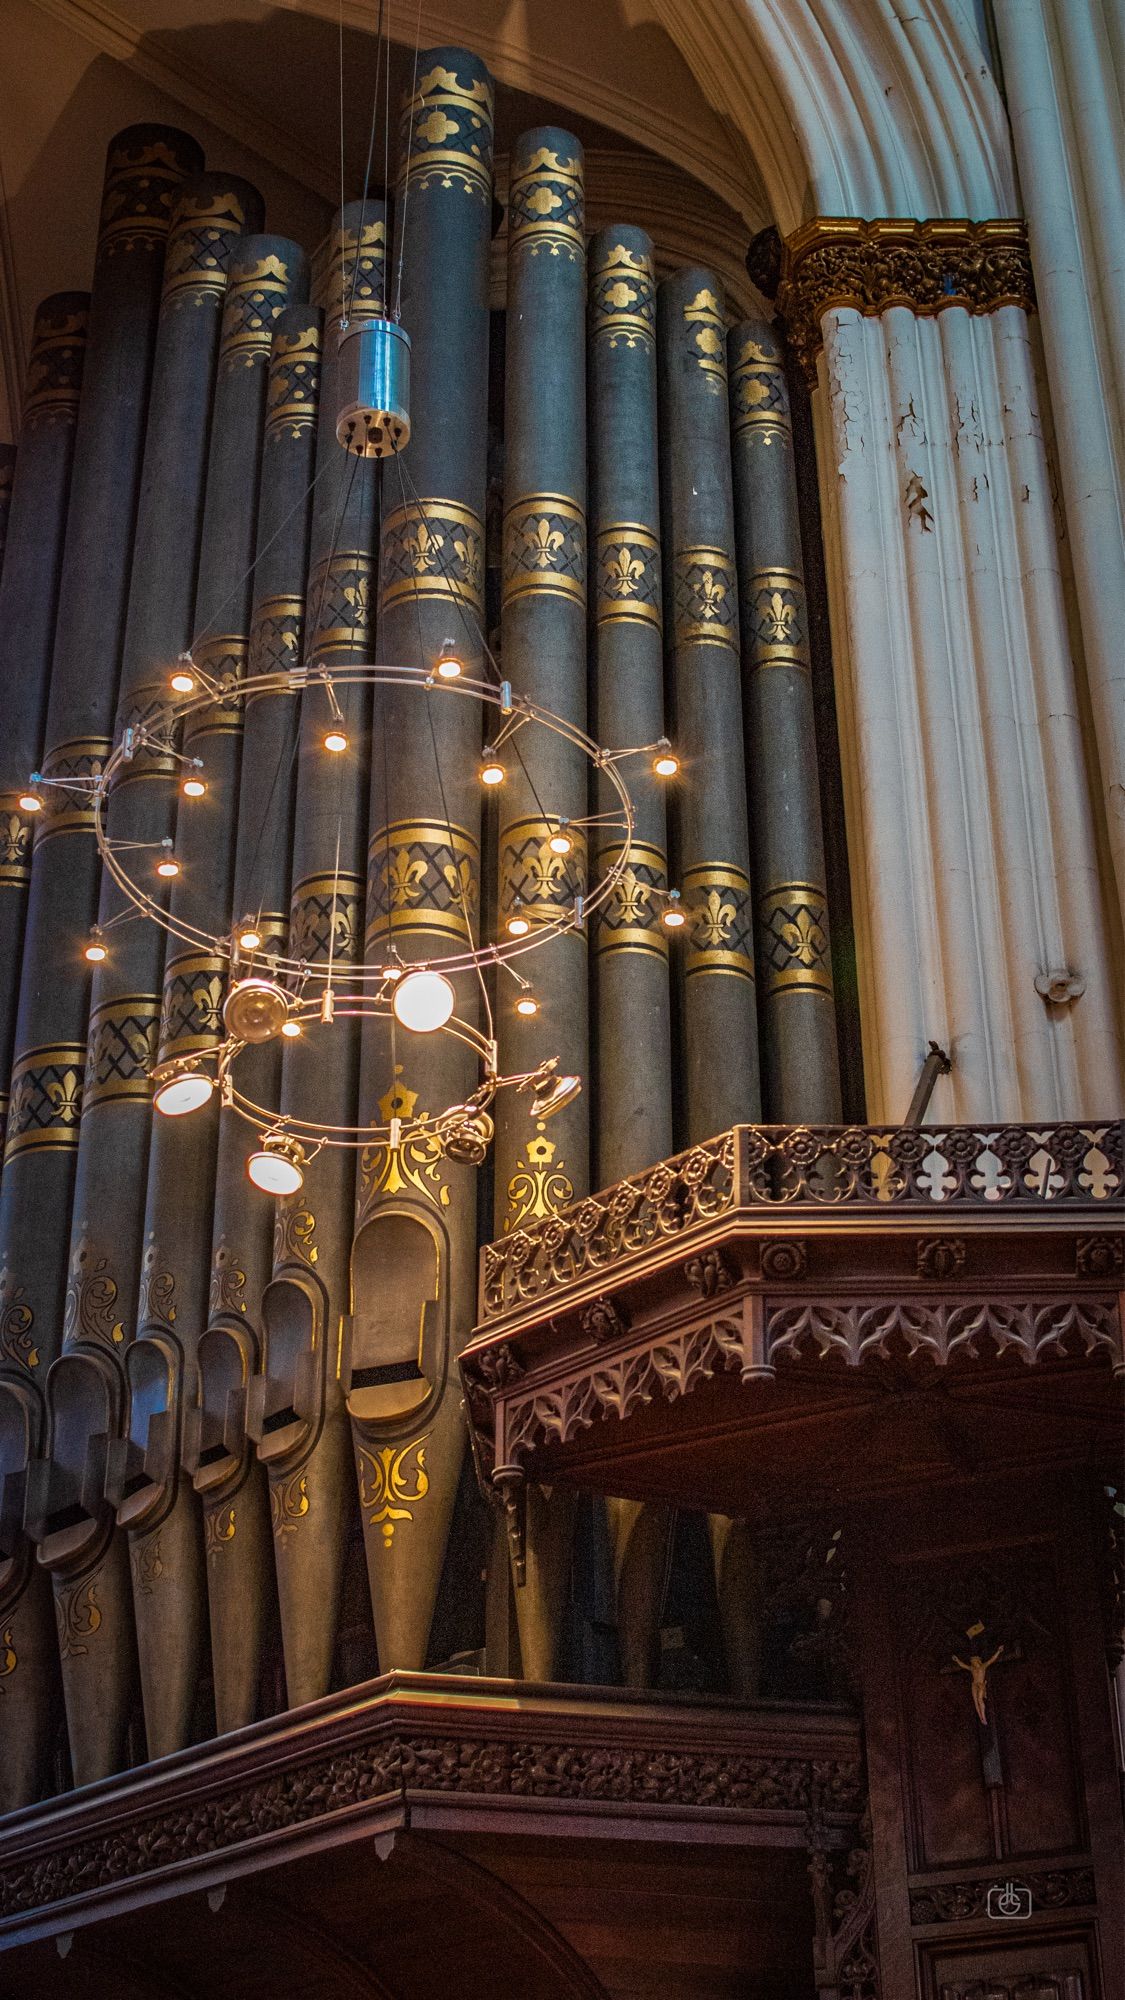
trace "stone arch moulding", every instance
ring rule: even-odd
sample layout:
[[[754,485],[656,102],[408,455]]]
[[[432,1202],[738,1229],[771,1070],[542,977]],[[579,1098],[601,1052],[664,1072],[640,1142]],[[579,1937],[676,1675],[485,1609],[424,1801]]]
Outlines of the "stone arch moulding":
[[[893,0],[674,0],[637,0],[636,14],[661,24],[691,67],[710,102],[754,153],[782,236],[815,216],[1010,217],[1019,212],[1010,134],[996,81],[961,0],[912,0],[908,10]]]

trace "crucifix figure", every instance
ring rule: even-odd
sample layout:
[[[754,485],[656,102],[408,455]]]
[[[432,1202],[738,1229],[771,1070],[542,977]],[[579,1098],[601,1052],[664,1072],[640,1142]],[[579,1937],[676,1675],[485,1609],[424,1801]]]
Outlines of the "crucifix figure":
[[[990,1670],[1002,1656],[1005,1649],[1001,1643],[986,1660],[974,1651],[967,1662],[958,1655],[952,1655],[953,1664],[970,1675],[971,1696],[974,1708],[981,1725],[988,1728],[987,1705],[987,1677]]]

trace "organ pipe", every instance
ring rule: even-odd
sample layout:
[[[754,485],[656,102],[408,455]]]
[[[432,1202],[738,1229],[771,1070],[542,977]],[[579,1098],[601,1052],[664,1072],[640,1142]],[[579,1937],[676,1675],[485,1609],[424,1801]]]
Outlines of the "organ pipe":
[[[4,1467],[18,1477],[30,1455],[46,1472],[44,1381],[62,1343],[67,1281],[68,1233],[84,1079],[89,988],[81,953],[97,908],[100,869],[87,794],[64,781],[85,781],[101,769],[110,742],[127,601],[147,398],[169,220],[179,186],[203,164],[196,142],[172,127],[131,126],[111,140],[107,154],[45,732],[43,809],[36,829],[17,1015],[15,1065],[21,1109],[10,1123],[0,1198],[0,1262],[6,1275],[0,1378],[12,1391],[0,1424],[18,1460]],[[4,1609],[17,1659],[0,1716],[3,1799],[10,1805],[30,1802],[42,1780],[58,1682],[58,1649],[48,1573],[27,1560],[29,1546],[11,1523],[24,1584]],[[30,1421],[16,1421],[17,1402]]]
[[[547,126],[523,134],[512,151],[509,215],[502,602],[503,675],[523,694],[584,727],[587,684],[587,598],[584,189],[582,147],[571,134]],[[574,908],[587,886],[586,826],[570,826],[571,851],[560,856],[549,847],[561,819],[582,822],[587,816],[587,771],[580,753],[552,733],[523,729],[500,751],[507,770],[500,801],[498,917],[540,924]],[[511,1091],[498,1100],[495,1143],[496,1228],[505,1233],[550,1212],[589,1187],[589,1102],[581,1097],[529,1132],[524,1099]],[[501,1068],[522,1073],[554,1053],[563,1072],[588,1076],[587,938],[581,921],[529,961],[540,1003],[538,1015],[524,1019],[504,1000],[498,1022]],[[558,1490],[553,1496],[528,1495],[528,1577],[517,1598],[523,1671],[532,1680],[551,1677],[566,1586],[574,1499]]]
[[[651,239],[641,229],[619,224],[594,237],[589,249],[590,528],[593,557],[592,666],[598,742],[619,751],[654,743],[664,735],[664,673],[657,418],[655,274]],[[662,921],[668,888],[664,791],[649,756],[625,763],[636,812],[636,833],[628,869],[594,921],[592,966],[596,1032],[595,1181],[603,1187],[656,1162],[672,1151],[672,1075],[668,935]],[[611,1498],[606,1506],[613,1551],[619,1650],[624,1678],[628,1685],[651,1684],[670,1521],[669,1509]],[[621,848],[602,830],[597,839],[598,874],[609,866]],[[613,797],[603,782],[598,808],[611,810]]]
[[[221,1732],[245,1725],[257,1716],[264,1650],[276,1596],[267,1478],[246,1431],[247,1392],[260,1358],[258,1328],[262,1295],[272,1273],[273,1209],[247,1178],[246,1158],[254,1139],[246,1123],[229,1107],[220,1113],[215,1189],[208,1324],[200,1343],[195,1407],[187,1455],[202,1503],[217,1728]],[[237,929],[248,918],[261,938],[261,957],[286,948],[298,708],[285,698],[253,696],[254,677],[291,667],[302,659],[307,563],[323,318],[318,308],[303,304],[284,306],[274,321],[260,476],[257,551],[250,631],[232,911]],[[239,1084],[250,1098],[267,1106],[279,1102],[283,1045],[275,1040],[246,1047],[239,1059]],[[241,967],[255,969],[253,955]]]
[[[0,576],[2,571],[9,522],[17,452],[16,446],[10,442],[0,443]]]
[[[729,336],[730,390],[748,792],[751,822],[766,1114],[781,1122],[834,1122],[840,1119],[840,1089],[806,606],[791,419],[781,343],[765,322],[745,321]]]
[[[155,1117],[150,1144],[137,1343],[125,1357],[130,1393],[128,1443],[120,1461],[118,1523],[129,1529],[134,1606],[149,1754],[165,1755],[190,1741],[207,1623],[202,1522],[189,1473],[178,1464],[183,1410],[195,1398],[199,1342],[208,1303],[212,1206],[220,1105],[216,1097],[186,1121]],[[238,692],[246,674],[257,513],[257,485],[273,324],[281,310],[307,287],[307,264],[300,247],[282,237],[251,235],[236,241],[228,262],[213,400],[191,657],[223,694],[186,724],[181,746],[187,772],[200,765],[207,788],[202,798],[179,797],[175,839],[179,870],[169,903],[177,920],[215,934],[229,925],[241,753],[242,713]],[[212,950],[185,947],[172,938],[165,967],[158,1053],[161,1062],[207,1049],[221,1039],[225,960]]]
[[[126,1383],[122,1352],[132,1339],[135,1301],[145,1322],[165,1275],[143,1242],[142,1223],[152,1110],[150,1068],[157,1047],[164,936],[152,922],[131,922],[113,929],[114,950],[95,977],[71,1235],[71,1261],[63,1355],[53,1366],[48,1391],[51,1449],[56,1458],[64,1443],[81,1460],[91,1485],[90,1439],[125,1437]],[[180,191],[168,237],[135,538],[117,717],[119,729],[151,713],[166,695],[168,671],[192,638],[196,564],[203,504],[210,411],[228,261],[238,236],[261,221],[260,197],[244,181],[203,173]],[[82,1523],[44,1539],[39,1553],[54,1575],[72,1763],[82,1782],[120,1767],[130,1706],[135,1639],[124,1537],[117,1534],[103,1478],[100,1494],[84,1493]],[[141,843],[140,854],[171,832],[172,764],[163,752],[141,752],[108,803],[109,837]],[[98,916],[104,930],[124,904],[107,875]]]
[[[354,1154],[327,1147],[309,1161],[301,1192],[277,1204],[274,1274],[262,1304],[263,1359],[251,1409],[259,1456],[267,1465],[288,1699],[292,1705],[316,1698],[330,1686],[349,1519],[354,1508],[347,1413],[340,1378],[342,1321],[347,1308],[355,1174]],[[377,460],[348,455],[336,439],[337,350],[344,313],[353,325],[383,313],[387,221],[381,203],[349,203],[335,219],[325,298],[327,316],[318,427],[317,470],[307,591],[308,655],[312,663],[337,666],[369,658],[376,518]],[[331,712],[323,689],[314,683],[302,697],[290,912],[290,955],[313,962],[353,963],[362,955],[369,703],[362,688],[338,690],[347,748],[335,756],[323,747]],[[284,1049],[282,1112],[346,1126],[356,1117],[359,1043],[350,1022],[315,1024]]]
[[[482,647],[492,173],[492,83],[483,62],[460,49],[424,51],[404,117],[398,208],[402,262],[402,317],[413,343],[410,445],[385,467],[379,606],[379,657],[432,668],[448,640],[469,677],[485,671]],[[475,1169],[444,1158],[432,1140],[409,1140],[365,1154],[360,1177],[345,1374],[380,1669],[423,1667],[464,1451],[465,1434],[455,1359],[475,1320],[477,1194]],[[370,961],[435,959],[480,941],[480,709],[439,684],[433,694],[377,689],[371,767],[366,950]],[[365,1119],[462,1103],[479,1081],[474,1053],[448,1034],[420,1036],[367,1023],[361,1102]],[[480,998],[474,978],[456,980],[457,1014],[475,1022]]]

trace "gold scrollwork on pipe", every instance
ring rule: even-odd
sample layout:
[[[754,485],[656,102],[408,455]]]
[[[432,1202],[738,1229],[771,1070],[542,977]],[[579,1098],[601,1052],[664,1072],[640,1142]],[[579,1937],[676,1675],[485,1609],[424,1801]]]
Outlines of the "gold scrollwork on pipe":
[[[687,920],[686,974],[727,973],[754,979],[753,919],[750,883],[744,870],[734,864],[709,863],[684,870],[682,900]]]
[[[557,920],[561,912],[572,906],[576,895],[585,894],[587,879],[586,839],[581,829],[570,826],[571,851],[561,856],[550,849],[550,837],[558,831],[558,823],[536,818],[519,819],[502,830],[499,858],[499,903],[501,916],[508,916],[517,902],[532,923]]]
[[[629,863],[614,885],[612,892],[596,911],[593,924],[593,947],[598,956],[623,951],[650,953],[666,961],[668,955],[668,935],[660,919],[665,905],[663,893],[667,890],[667,865],[663,850],[652,844],[633,840]],[[609,868],[619,852],[619,847],[608,847],[599,855],[599,867],[603,872]]]
[[[4,1151],[5,1164],[21,1152],[50,1149],[72,1149],[77,1147],[82,1106],[86,1055],[86,1043],[68,1043],[32,1048],[19,1056],[13,1067]]]
[[[288,303],[292,273],[286,261],[275,252],[246,263],[235,261],[232,265],[224,300],[219,352],[219,368],[250,367],[269,359],[274,321]]]
[[[270,446],[285,438],[296,438],[308,433],[316,426],[321,362],[321,334],[319,321],[311,315],[308,324],[293,333],[281,330],[273,334],[264,436],[265,445]]]
[[[165,976],[159,1034],[160,1061],[213,1047],[225,1038],[222,1011],[226,988],[227,961],[213,953],[189,952],[170,960]]]
[[[689,331],[689,351],[714,392],[725,391],[727,378],[726,359],[725,318],[722,296],[717,290],[704,284],[683,307],[683,320]]]
[[[731,407],[732,435],[735,440],[746,437],[767,447],[777,443],[788,445],[792,437],[791,413],[782,347],[764,328],[755,328],[753,332],[736,337],[733,347],[733,364],[731,376]]]
[[[848,309],[874,317],[894,307],[903,307],[919,316],[930,316],[955,306],[979,316],[1012,305],[1029,312],[1036,304],[1025,221],[995,218],[979,222],[950,218],[922,221],[906,218],[861,219],[832,217],[811,220],[785,240],[778,303],[791,342],[810,382],[816,383],[816,358],[822,343],[822,321],[829,311]]]
[[[223,1503],[217,1506],[204,1508],[204,1548],[209,1564],[220,1558],[223,1550],[235,1539],[237,1523],[235,1504]]]
[[[652,349],[655,345],[656,306],[654,258],[624,244],[606,242],[598,261],[590,266],[590,322],[594,339],[606,342],[610,348],[624,347]]]
[[[319,1260],[319,1247],[315,1240],[317,1221],[314,1213],[297,1198],[277,1202],[273,1241],[273,1261],[275,1270],[290,1262],[314,1268]]]
[[[350,655],[366,642],[371,616],[371,584],[374,565],[372,556],[366,551],[345,550],[319,562],[309,578],[306,600],[310,618],[316,621],[310,644],[318,659],[330,664],[334,654],[345,653]]]
[[[398,1523],[413,1521],[413,1507],[425,1498],[429,1490],[429,1478],[424,1459],[427,1434],[402,1446],[382,1446],[373,1451],[357,1442],[357,1465],[360,1505],[368,1515],[369,1525],[381,1527],[384,1548],[390,1548]]]
[[[98,238],[98,260],[134,250],[158,250],[166,240],[174,202],[185,177],[195,169],[198,153],[192,143],[191,158],[181,155],[174,143],[156,133],[141,139],[133,127],[132,139],[127,131],[111,144],[105,179]]]
[[[727,551],[710,546],[696,546],[676,550],[673,560],[673,600],[674,642],[676,646],[703,642],[734,647],[737,640],[737,585],[733,556]]]
[[[404,165],[400,171],[400,187],[408,180],[414,192],[436,186],[445,189],[457,188],[487,203],[491,198],[494,95],[491,80],[486,75],[461,77],[455,70],[437,63],[423,74],[402,112]]]
[[[465,830],[438,822],[403,821],[373,830],[369,839],[366,942],[368,949],[379,946],[391,935],[431,933],[469,943],[479,898],[479,846]]]
[[[121,1346],[125,1338],[124,1324],[118,1316],[119,1287],[107,1257],[99,1255],[84,1232],[71,1255],[65,1301],[63,1334],[64,1346],[69,1347],[78,1342],[89,1342],[96,1345]]]
[[[61,294],[57,300],[47,301],[37,314],[25,383],[22,416],[22,430],[29,432],[56,425],[73,425],[78,414],[88,323],[88,302],[83,294]]]
[[[586,525],[583,511],[572,498],[552,493],[524,495],[506,508],[503,526],[503,602],[505,607],[527,594],[557,595],[584,606],[586,598]]]
[[[387,241],[386,223],[382,214],[372,212],[365,216],[361,230],[337,223],[331,237],[328,258],[316,289],[315,302],[325,308],[327,333],[337,334],[346,304],[350,321],[357,322],[381,316],[384,310],[385,265]]]
[[[479,621],[484,617],[484,523],[474,511],[458,502],[440,498],[427,498],[395,508],[385,516],[382,527],[381,599],[384,610],[404,601],[437,600],[463,606]]]
[[[520,254],[562,256],[574,261],[585,257],[583,167],[580,147],[575,157],[564,158],[550,146],[542,146],[532,153],[513,179],[509,191],[508,232],[509,256]]]
[[[310,963],[323,962],[331,953],[333,958],[353,962],[360,956],[365,885],[362,877],[342,871],[338,878],[329,873],[306,877],[294,886],[291,899],[289,955]]]
[[[161,1006],[160,995],[127,995],[94,1008],[90,1020],[84,1093],[84,1109],[117,1101],[149,1100],[152,1088],[150,1072],[156,1056]]]
[[[82,1580],[72,1585],[57,1584],[54,1597],[60,1656],[64,1660],[87,1656],[89,1650],[88,1642],[102,1626],[102,1612],[96,1600],[96,1578],[92,1581]]]
[[[271,1480],[269,1486],[272,1530],[279,1549],[283,1551],[287,1540],[297,1529],[301,1521],[308,1517],[311,1507],[306,1473],[300,1472],[279,1480]]]
[[[43,777],[49,781],[42,790],[42,812],[37,817],[34,836],[36,847],[59,835],[77,833],[92,834],[95,820],[93,798],[85,783],[100,776],[112,747],[106,738],[80,738],[57,745],[47,753],[43,763]],[[70,789],[69,780],[79,781],[75,789]]]
[[[175,210],[166,253],[161,304],[161,313],[209,303],[220,306],[227,286],[227,263],[233,243],[246,230],[246,211],[237,188],[229,187],[182,193]]]
[[[796,571],[772,567],[752,573],[745,579],[742,605],[743,635],[750,665],[756,670],[777,666],[790,666],[807,673],[810,665],[809,658],[806,601],[803,577]]]
[[[526,1143],[508,1184],[507,1192],[509,1208],[503,1226],[505,1234],[558,1213],[573,1200],[574,1190],[563,1159],[556,1161],[557,1145],[546,1137],[541,1121],[533,1138]]]
[[[33,1371],[40,1366],[40,1354],[33,1340],[35,1313],[26,1300],[25,1290],[6,1263],[0,1270],[0,1360]]]
[[[812,991],[831,999],[833,994],[826,893],[820,885],[804,882],[781,883],[760,897],[758,907],[758,949],[763,971],[763,989],[766,995],[797,991]]]
[[[641,524],[620,521],[598,531],[594,553],[595,624],[599,626],[622,622],[639,623],[662,629],[661,553],[658,535]]]

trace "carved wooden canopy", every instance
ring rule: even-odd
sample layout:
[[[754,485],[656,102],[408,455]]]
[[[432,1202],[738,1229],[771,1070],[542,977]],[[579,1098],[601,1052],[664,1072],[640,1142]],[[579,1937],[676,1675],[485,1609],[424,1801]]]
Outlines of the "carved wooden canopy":
[[[1121,1305],[1125,1172],[1122,1124],[1108,1121],[1044,1126],[888,1128],[738,1127],[484,1249],[478,1326],[461,1362],[480,1472],[510,1500],[527,1477],[744,1514],[802,1511],[811,1505],[1030,1465],[1113,1461],[1120,1420],[1112,1379],[1125,1373]]]

